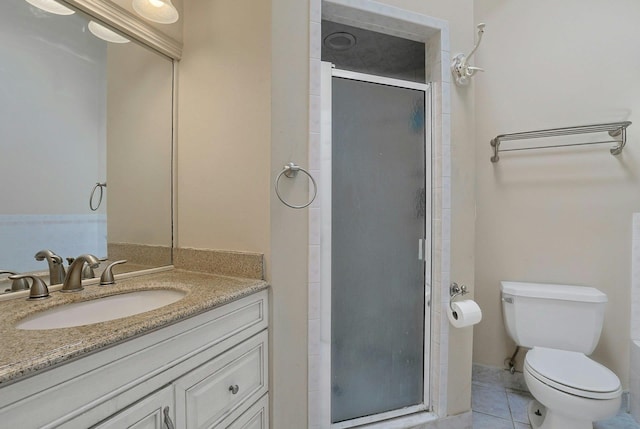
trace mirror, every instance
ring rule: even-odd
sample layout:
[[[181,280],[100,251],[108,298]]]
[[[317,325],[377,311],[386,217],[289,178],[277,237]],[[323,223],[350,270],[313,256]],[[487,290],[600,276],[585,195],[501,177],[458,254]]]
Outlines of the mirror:
[[[173,64],[171,59],[107,29],[78,11],[68,15],[51,13],[32,5],[33,0],[3,0],[0,6],[0,119],[0,271],[48,273],[47,261],[35,261],[34,255],[40,250],[48,248],[64,259],[86,253],[111,260],[128,259],[129,263],[117,267],[122,272],[171,264],[172,230],[172,198]],[[120,38],[119,43],[108,42],[93,34],[106,34],[107,38]]]

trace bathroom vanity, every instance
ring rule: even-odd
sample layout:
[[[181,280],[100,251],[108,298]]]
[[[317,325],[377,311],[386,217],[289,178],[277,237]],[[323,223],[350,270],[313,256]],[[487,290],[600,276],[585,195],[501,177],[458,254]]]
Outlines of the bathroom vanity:
[[[71,296],[54,292],[51,299],[35,302],[19,300],[0,303],[3,318],[0,327],[4,345],[0,351],[0,419],[3,427],[26,428],[172,428],[268,428],[268,324],[267,285],[264,281],[227,277],[173,270],[168,272],[128,279],[112,287],[89,286],[82,292]],[[90,325],[48,330],[18,330],[14,325],[26,316],[72,301],[85,300],[142,289],[175,289],[186,293],[181,300],[157,309],[136,315]]]

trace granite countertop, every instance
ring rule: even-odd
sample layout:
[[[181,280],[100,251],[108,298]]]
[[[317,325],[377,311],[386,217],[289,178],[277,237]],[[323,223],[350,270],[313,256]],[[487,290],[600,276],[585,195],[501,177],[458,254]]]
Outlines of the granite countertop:
[[[267,283],[261,280],[230,277],[179,270],[173,270],[116,281],[116,285],[104,287],[96,285],[88,286],[81,292],[69,294],[53,292],[50,299],[34,301],[19,299],[0,302],[0,336],[2,343],[0,350],[0,385],[16,381],[21,377],[29,375],[96,350],[171,324],[267,288]],[[75,327],[46,330],[21,330],[14,328],[17,322],[34,313],[60,305],[138,290],[171,289],[187,292],[185,297],[176,302],[154,310],[115,320]]]

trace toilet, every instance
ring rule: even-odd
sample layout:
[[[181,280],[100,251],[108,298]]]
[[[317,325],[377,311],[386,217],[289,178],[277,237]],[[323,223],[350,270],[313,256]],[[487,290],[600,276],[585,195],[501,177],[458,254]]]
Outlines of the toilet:
[[[502,281],[500,286],[504,320],[509,336],[520,346],[531,348],[526,354],[523,371],[526,384],[535,400],[529,405],[529,419],[533,428],[548,429],[593,429],[593,422],[614,416],[620,408],[622,391],[620,381],[612,371],[588,357],[596,347],[601,333],[607,296],[597,289],[590,287]]]

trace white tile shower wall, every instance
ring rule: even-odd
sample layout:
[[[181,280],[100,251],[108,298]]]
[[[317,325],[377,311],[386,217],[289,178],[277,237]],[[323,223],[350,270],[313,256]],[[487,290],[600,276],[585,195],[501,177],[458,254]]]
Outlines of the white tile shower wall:
[[[444,305],[448,302],[448,288],[450,275],[451,191],[451,178],[450,81],[448,65],[450,61],[448,23],[442,20],[406,11],[379,3],[362,0],[331,0],[324,3],[320,0],[310,0],[310,48],[309,95],[310,99],[309,120],[309,170],[320,184],[320,166],[322,162],[321,139],[318,128],[321,124],[320,74],[321,20],[323,14],[335,21],[416,40],[424,40],[427,48],[427,70],[429,79],[433,84],[433,121],[432,138],[433,158],[432,185],[433,193],[432,208],[434,229],[432,240],[432,332],[430,392],[432,408],[440,418],[446,416],[448,343],[449,327]],[[320,245],[322,222],[320,211],[322,201],[321,192],[309,211],[309,330],[308,428],[313,429],[328,428],[330,416],[330,350],[328,324],[321,323],[322,317],[330,317],[329,309],[323,309],[319,303],[328,301],[322,295],[329,293],[320,289],[321,276],[329,274],[321,271],[319,265],[325,252]],[[437,420],[422,427],[429,428],[470,427],[470,415],[451,420]],[[404,420],[400,427],[406,427]],[[330,165],[329,159],[324,165]]]
[[[323,369],[323,357],[321,339],[321,304],[322,300],[320,283],[321,255],[320,239],[321,233],[321,222],[320,213],[321,195],[318,195],[308,212],[309,220],[309,253],[308,268],[309,272],[308,315],[308,370],[309,374],[308,385],[308,428],[313,429],[322,429],[321,423],[330,412],[327,408],[329,404],[326,398],[322,396],[321,384],[328,375]],[[310,30],[309,49],[310,55],[309,82],[309,96],[310,100],[309,115],[309,154],[308,165],[313,174],[321,168],[321,141],[320,137],[321,119],[321,44],[321,0],[309,0]],[[314,175],[316,182],[320,184],[319,178]],[[317,277],[311,273],[317,273]]]
[[[631,267],[632,271],[631,276],[631,306],[630,329],[631,338],[630,347],[629,396],[629,404],[631,413],[638,423],[640,420],[640,213],[634,213],[632,220],[632,256]]]
[[[73,215],[0,215],[0,243],[11,243],[11,245],[0,246],[0,260],[3,264],[0,269],[22,272],[47,271],[46,263],[34,260],[35,253],[42,249],[49,249],[63,257],[75,257],[83,253],[91,253],[99,257],[107,256],[106,233],[106,214],[89,214],[85,215],[75,214]]]

